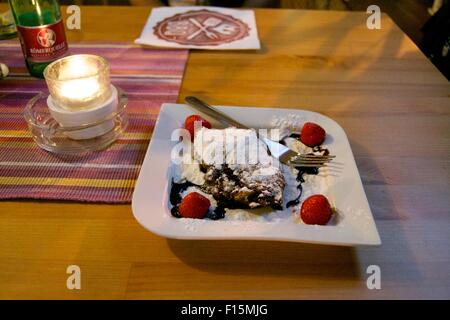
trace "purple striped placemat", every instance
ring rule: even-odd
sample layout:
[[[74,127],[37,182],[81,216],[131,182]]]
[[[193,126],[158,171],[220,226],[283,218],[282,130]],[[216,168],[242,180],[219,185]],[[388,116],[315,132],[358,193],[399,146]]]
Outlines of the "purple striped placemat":
[[[110,62],[112,83],[124,89],[128,96],[127,112],[129,117],[129,125],[124,135],[108,149],[81,156],[60,156],[42,150],[33,141],[23,116],[24,107],[28,100],[40,91],[47,91],[45,81],[30,77],[26,71],[20,46],[14,41],[5,41],[0,43],[0,62],[7,64],[10,69],[10,76],[0,81],[0,199],[17,199],[21,198],[63,200],[114,203],[130,203],[133,190],[151,135],[161,104],[165,102],[176,102],[178,95],[188,54],[188,50],[165,50],[145,49],[134,45],[120,44],[79,44],[70,46],[70,54],[87,53],[101,55]]]

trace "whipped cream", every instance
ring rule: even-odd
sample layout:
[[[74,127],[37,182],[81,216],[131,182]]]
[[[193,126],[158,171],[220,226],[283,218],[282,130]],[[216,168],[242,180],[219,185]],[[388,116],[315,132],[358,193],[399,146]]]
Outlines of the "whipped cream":
[[[295,132],[300,132],[303,125],[308,120],[303,117],[303,116],[296,114],[290,114],[290,115],[282,117],[274,116],[271,122],[271,127],[273,128],[277,128],[280,130],[281,134],[281,138],[288,136],[290,133]]]

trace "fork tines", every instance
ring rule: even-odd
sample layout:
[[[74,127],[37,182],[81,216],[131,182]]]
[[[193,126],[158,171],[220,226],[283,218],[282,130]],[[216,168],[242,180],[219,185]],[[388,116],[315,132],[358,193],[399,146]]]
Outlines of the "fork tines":
[[[307,167],[318,168],[327,167],[327,165],[325,164],[317,164],[303,163],[291,162],[291,166],[292,165],[295,167]]]
[[[326,163],[328,163],[332,161],[335,157],[336,156],[330,155],[317,155],[307,154],[303,154],[297,156],[290,160],[290,163],[297,166],[310,167],[322,167],[326,166]]]
[[[297,156],[296,155],[295,159],[299,158],[312,159],[324,159],[335,158],[335,156],[333,155],[323,155],[305,154],[301,154]]]

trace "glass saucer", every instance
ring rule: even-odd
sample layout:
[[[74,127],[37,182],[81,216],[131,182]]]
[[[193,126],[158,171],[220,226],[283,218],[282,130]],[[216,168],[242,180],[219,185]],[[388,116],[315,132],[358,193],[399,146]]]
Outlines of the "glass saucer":
[[[115,113],[101,121],[89,123],[74,127],[62,127],[51,115],[48,109],[47,102],[48,94],[41,92],[28,101],[24,112],[24,116],[34,140],[41,148],[50,152],[58,154],[79,154],[104,149],[120,137],[128,125],[128,118],[126,113],[127,99],[126,95],[121,89],[116,87],[118,92],[118,105]],[[75,140],[68,137],[66,133],[91,128],[107,122],[111,122],[114,124],[111,130],[100,136],[91,139]]]

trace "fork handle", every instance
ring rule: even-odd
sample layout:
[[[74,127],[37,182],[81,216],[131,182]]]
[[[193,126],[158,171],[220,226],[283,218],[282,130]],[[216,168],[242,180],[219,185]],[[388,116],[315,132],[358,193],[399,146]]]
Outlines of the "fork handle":
[[[237,128],[248,129],[250,128],[246,126],[214,108],[205,102],[193,96],[189,96],[184,99],[187,103],[199,111],[204,113],[217,120],[221,123],[226,126],[233,126]]]

